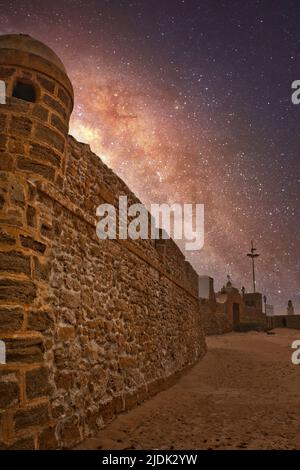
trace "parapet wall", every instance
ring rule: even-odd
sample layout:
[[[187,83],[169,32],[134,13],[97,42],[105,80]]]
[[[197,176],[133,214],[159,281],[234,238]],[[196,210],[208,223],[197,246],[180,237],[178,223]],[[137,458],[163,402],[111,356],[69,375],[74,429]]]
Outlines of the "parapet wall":
[[[248,323],[255,323],[265,325],[266,323],[266,317],[265,313],[263,313],[261,309],[253,307],[249,307],[246,305],[243,311],[242,317],[241,318],[243,322]]]
[[[61,445],[69,446],[94,433],[108,419],[116,413],[129,408],[166,386],[173,377],[195,363],[205,352],[205,344],[201,324],[196,284],[189,284],[193,271],[173,241],[166,240],[165,259],[158,253],[153,240],[101,241],[96,237],[94,220],[96,208],[101,202],[112,202],[117,205],[119,195],[127,195],[130,203],[139,202],[122,181],[91,152],[88,146],[79,144],[70,137],[67,155],[66,179],[64,187],[65,200],[75,201],[82,211],[79,216],[69,204],[62,205],[50,198],[51,212],[59,231],[53,244],[50,281],[51,299],[55,314],[55,324],[52,329],[57,339],[48,357],[52,383],[55,391],[51,398],[53,410],[62,417],[56,430]],[[75,413],[72,407],[73,402],[80,403]],[[178,262],[174,262],[174,252],[178,257]]]
[[[275,315],[271,316],[268,316],[267,319],[268,328],[272,329],[275,328],[286,328],[299,329],[300,331],[300,315]]]
[[[207,299],[202,299],[200,305],[201,312],[204,331],[206,336],[213,335],[218,335],[227,333],[232,331],[233,327],[232,323],[229,319],[225,311],[225,308],[220,307],[215,301],[205,300]]]
[[[97,206],[102,203],[108,203],[112,204],[117,208],[119,200],[119,196],[127,196],[129,205],[136,203],[140,203],[140,201],[130,190],[124,182],[93,153],[91,151],[88,145],[80,144],[70,136],[68,142],[67,166],[63,191],[65,196],[68,200],[75,201],[77,206],[88,216],[94,220]],[[172,239],[165,239],[153,240],[150,238],[146,240],[141,239],[135,240],[130,240],[129,244],[133,250],[136,249],[146,256],[148,261],[158,265],[163,266],[165,273],[182,283],[185,287],[197,297],[198,295],[198,275],[190,264],[186,261],[184,256],[176,244]],[[151,218],[149,213],[149,224]]]

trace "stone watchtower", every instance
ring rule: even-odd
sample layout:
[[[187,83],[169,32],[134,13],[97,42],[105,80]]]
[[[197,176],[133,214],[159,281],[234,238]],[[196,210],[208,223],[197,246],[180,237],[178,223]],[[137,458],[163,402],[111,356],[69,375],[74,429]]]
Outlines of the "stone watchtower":
[[[7,164],[12,165],[24,175],[40,177],[60,185],[61,178],[64,167],[64,155],[70,115],[73,108],[73,88],[62,63],[53,51],[43,44],[26,35],[6,35],[0,37],[0,80],[6,81],[6,96],[7,106],[1,106],[1,149],[5,151]],[[12,155],[18,155],[17,161],[12,161]]]
[[[45,185],[58,189],[62,188],[69,120],[73,105],[73,88],[62,63],[53,51],[43,44],[27,35],[0,35],[0,80],[5,83],[6,103],[0,105],[0,307],[0,337],[6,348],[6,365],[0,365],[0,448],[42,447],[43,429],[49,428],[52,417],[48,401],[49,389],[48,370],[46,366],[47,342],[42,338],[50,313],[46,307],[51,304],[48,299],[49,257],[51,241],[55,229],[50,211],[44,211],[48,201],[41,202],[37,196],[37,189]]]

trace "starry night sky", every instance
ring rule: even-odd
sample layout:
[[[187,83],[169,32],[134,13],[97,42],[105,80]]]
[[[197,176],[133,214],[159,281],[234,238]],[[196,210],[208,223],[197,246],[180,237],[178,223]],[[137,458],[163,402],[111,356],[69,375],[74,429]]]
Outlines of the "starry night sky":
[[[27,33],[46,43],[56,51],[63,61],[74,86],[76,99],[70,131],[78,140],[90,143],[93,150],[126,181],[129,186],[146,205],[156,202],[205,203],[205,248],[199,252],[188,252],[187,256],[199,273],[213,275],[216,290],[226,282],[226,275],[231,274],[234,285],[251,289],[251,263],[246,256],[253,238],[260,254],[257,264],[257,286],[276,307],[276,313],[284,312],[290,297],[300,314],[300,277],[299,208],[300,188],[299,141],[300,107],[291,103],[291,83],[300,78],[300,3],[296,1],[130,0],[126,1],[108,0],[19,1],[0,1],[0,33]]]

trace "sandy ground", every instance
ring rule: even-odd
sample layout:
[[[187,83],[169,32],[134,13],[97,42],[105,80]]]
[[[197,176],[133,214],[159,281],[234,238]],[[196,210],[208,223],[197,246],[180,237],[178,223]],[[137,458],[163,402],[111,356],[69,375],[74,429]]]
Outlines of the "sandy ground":
[[[179,380],[177,384],[127,413],[120,415],[94,438],[86,440],[77,448],[84,449],[300,449],[300,367],[291,363],[291,344],[293,340],[300,339],[300,330],[276,329],[274,336],[256,332],[230,334],[208,337],[207,342],[209,351],[203,360]]]

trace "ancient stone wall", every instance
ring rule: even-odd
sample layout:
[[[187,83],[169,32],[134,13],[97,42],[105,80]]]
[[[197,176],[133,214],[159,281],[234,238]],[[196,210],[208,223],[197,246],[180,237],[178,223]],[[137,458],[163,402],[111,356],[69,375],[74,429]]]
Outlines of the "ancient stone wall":
[[[220,306],[213,301],[206,300],[202,299],[200,306],[204,331],[206,335],[215,335],[224,334],[232,331],[233,327],[232,323],[229,319],[225,311],[224,305]]]
[[[253,307],[248,307],[246,304],[243,310],[242,309],[241,321],[245,323],[259,323],[263,325],[266,323],[266,315],[261,311],[263,310]]]
[[[51,398],[53,411],[60,419],[54,434],[61,445],[69,447],[88,435],[92,434],[116,413],[133,406],[167,385],[174,375],[186,369],[205,353],[196,286],[190,285],[191,274],[187,277],[186,272],[193,273],[192,269],[183,258],[180,266],[168,264],[168,245],[164,262],[155,248],[155,243],[150,240],[122,241],[100,241],[95,234],[95,212],[98,204],[109,201],[117,203],[119,194],[127,194],[131,202],[139,202],[125,185],[90,151],[88,146],[79,144],[70,137],[67,156],[66,180],[63,205],[49,198],[50,210],[59,232],[53,244],[50,281],[51,299],[55,314],[55,324],[53,328],[56,340],[49,354],[49,368],[52,372],[51,381],[55,391]],[[76,215],[76,209],[66,202],[74,200],[83,213]],[[80,200],[83,193],[88,196]]]
[[[271,316],[267,317],[268,328],[272,329],[273,328],[286,328],[284,327],[295,329],[300,329],[300,315],[273,315],[275,316]]]
[[[130,203],[138,201],[124,183],[92,153],[87,145],[80,144],[67,135],[69,118],[72,107],[72,92],[65,76],[36,57],[32,59],[36,66],[33,71],[26,66],[26,60],[18,56],[11,61],[23,62],[21,67],[1,65],[0,78],[7,83],[7,104],[0,107],[0,340],[4,340],[7,351],[7,365],[0,365],[0,449],[70,447],[95,432],[117,413],[129,408],[172,383],[176,377],[202,357],[206,349],[199,307],[197,275],[172,240],[100,241],[96,236],[96,207],[102,202],[117,203],[118,195],[127,195]],[[14,86],[19,79],[35,85],[38,99],[31,103],[12,97]],[[7,53],[7,60],[13,56]]]
[[[208,300],[201,299],[200,305],[204,330],[206,335],[223,334],[233,330],[238,331],[265,330],[267,327],[266,315],[262,312],[261,308],[251,307],[245,304],[244,300],[237,289],[232,289],[223,294],[223,303],[218,303],[218,301]],[[234,306],[238,306],[238,318],[235,323],[233,314]],[[219,295],[219,301],[221,300],[222,294],[221,297]]]

